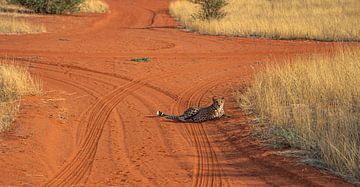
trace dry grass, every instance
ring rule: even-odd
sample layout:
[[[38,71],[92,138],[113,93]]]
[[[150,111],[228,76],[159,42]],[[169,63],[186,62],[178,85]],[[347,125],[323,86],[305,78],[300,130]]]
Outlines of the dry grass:
[[[281,39],[307,39],[331,41],[360,41],[360,9],[360,1],[356,0],[279,0],[274,1],[264,0],[256,0],[252,1],[244,0],[228,0],[229,4],[224,9],[228,14],[225,18],[220,20],[204,21],[193,19],[192,15],[200,9],[194,4],[185,0],[178,0],[170,3],[170,13],[181,21],[187,28],[204,34],[225,35],[233,35],[247,37],[259,37]]]
[[[41,93],[41,82],[36,79],[32,78],[30,74],[26,68],[14,65],[5,64],[4,62],[0,62],[0,132],[6,130],[13,121],[15,116],[19,109],[19,100],[22,96],[29,95],[33,95]]]
[[[45,32],[45,27],[42,25],[36,24],[32,24],[27,21],[24,18],[20,18],[28,14],[24,14],[22,13],[27,13],[31,12],[31,11],[21,6],[12,4],[5,0],[0,0],[0,34],[25,34],[34,33]]]
[[[24,13],[28,13],[32,12],[31,10],[24,7],[20,5],[19,5],[9,2],[9,0],[0,0],[0,12],[9,12],[14,13],[12,12]]]
[[[324,57],[318,56],[299,59],[290,64],[282,65],[275,65],[268,67],[262,72],[256,75],[250,86],[244,93],[237,95],[240,105],[245,112],[255,114],[263,126],[262,129],[274,136],[272,137],[280,136],[281,140],[292,146],[310,151],[313,157],[322,160],[328,167],[344,176],[360,181],[360,51],[353,51],[345,50],[332,57]]]
[[[80,6],[80,12],[93,13],[104,13],[108,11],[109,9],[109,7],[104,1],[100,0],[85,0]],[[13,12],[24,13],[28,13],[32,12],[31,10],[24,7],[23,6],[12,3],[9,3],[9,0],[0,0],[0,12]]]
[[[17,18],[10,16],[0,16],[0,34],[25,34],[34,33],[45,32],[45,27],[42,25],[37,25],[28,23],[27,21],[21,18]]]
[[[80,12],[97,13],[104,13],[108,11],[109,10],[109,6],[106,3],[101,0],[85,0],[80,6]]]
[[[23,18],[19,18],[30,14],[23,14],[25,13],[29,13],[32,11],[19,5],[13,4],[6,0],[0,0],[0,13],[4,11],[4,14],[0,14],[0,34],[27,34],[34,33],[45,32],[46,30],[44,26],[39,24],[32,24],[27,21]],[[102,13],[106,12],[110,9],[107,4],[100,0],[85,0],[80,6],[80,12],[98,13]],[[19,14],[24,15],[19,17]]]

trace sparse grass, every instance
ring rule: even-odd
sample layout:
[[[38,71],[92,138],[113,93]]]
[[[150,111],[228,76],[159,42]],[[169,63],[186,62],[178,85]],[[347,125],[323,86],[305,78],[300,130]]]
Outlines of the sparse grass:
[[[0,102],[0,133],[6,131],[14,121],[14,116],[18,113],[20,105],[18,101],[14,101],[12,102]]]
[[[5,64],[5,62],[0,62],[0,132],[2,132],[8,128],[13,121],[14,117],[17,113],[19,109],[19,100],[22,96],[29,95],[35,95],[41,93],[41,84],[39,80],[32,78],[30,74],[26,68],[20,66]]]
[[[97,13],[104,13],[108,11],[109,10],[109,6],[104,2],[101,0],[85,0],[80,6],[80,12]]]
[[[0,16],[0,34],[25,34],[34,33],[45,32],[45,27],[42,25],[31,24],[21,18],[15,18],[11,16]]]
[[[262,131],[271,137],[275,137],[279,143],[285,143],[293,147],[309,151],[310,157],[321,160],[327,167],[343,176],[360,181],[360,51],[356,50],[345,50],[331,57],[316,56],[307,58],[301,58],[291,63],[280,65],[273,65],[264,69],[261,73],[257,74],[251,84],[242,94],[238,94],[237,97],[241,107],[246,113],[255,115],[261,121],[258,125]]]
[[[247,37],[260,37],[278,39],[307,39],[329,41],[360,41],[360,9],[360,1],[356,0],[278,0],[274,1],[266,0],[255,0],[251,1],[245,0],[229,0],[227,5],[223,10],[228,14],[225,18],[218,20],[203,21],[198,19],[194,19],[193,15],[199,11],[199,6],[186,0],[178,0],[170,3],[170,13],[184,24],[187,28],[204,34],[223,35],[231,35]]]
[[[140,57],[138,58],[134,58],[130,59],[130,61],[137,62],[150,62],[151,60],[151,58],[147,57]]]
[[[32,24],[27,21],[23,18],[19,18],[22,17],[21,15],[26,15],[20,13],[29,13],[32,11],[19,5],[12,4],[10,3],[6,0],[0,0],[0,12],[4,12],[0,15],[0,34],[25,34],[34,33],[45,32],[45,27],[42,25],[36,24]]]

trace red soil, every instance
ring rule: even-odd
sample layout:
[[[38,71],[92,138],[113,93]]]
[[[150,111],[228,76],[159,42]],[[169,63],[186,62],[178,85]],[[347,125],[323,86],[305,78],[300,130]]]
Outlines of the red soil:
[[[20,36],[0,36],[0,57],[5,58],[14,58],[19,63],[26,65],[45,82],[45,89],[43,97],[27,97],[23,102],[23,108],[11,131],[0,136],[0,185],[43,185],[56,186],[85,185],[216,186],[288,185],[305,186],[330,186],[351,185],[332,175],[323,173],[311,167],[298,164],[291,159],[278,156],[249,137],[249,128],[244,117],[237,109],[237,105],[232,96],[233,89],[246,84],[258,67],[265,63],[272,63],[275,59],[291,58],[297,55],[330,52],[344,45],[357,45],[349,44],[301,41],[281,41],[200,35],[182,31],[168,14],[168,0],[126,0],[120,1],[108,0],[112,12],[104,15],[49,16],[38,18],[47,25],[49,33]],[[213,95],[226,97],[226,112],[232,117],[199,124],[176,123],[153,116],[157,110],[178,114],[191,105],[207,105]],[[151,62],[143,63],[133,62],[128,60],[137,57],[151,57]]]

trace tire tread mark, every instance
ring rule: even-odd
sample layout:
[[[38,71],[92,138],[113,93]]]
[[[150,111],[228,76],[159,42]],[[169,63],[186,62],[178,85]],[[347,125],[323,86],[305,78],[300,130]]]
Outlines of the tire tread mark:
[[[202,123],[196,124],[192,124],[186,123],[185,128],[186,134],[189,135],[190,140],[195,147],[197,153],[197,157],[196,162],[194,166],[193,173],[193,181],[192,186],[222,186],[223,182],[222,175],[223,171],[219,163],[215,152],[212,147],[209,139],[205,131]],[[217,81],[219,80],[212,80],[199,87],[194,87],[185,91],[176,104],[177,113],[180,113],[183,106],[190,107],[191,105],[191,101],[195,99],[197,104],[200,105],[200,100],[204,97],[205,93],[213,87],[221,83],[226,80]]]
[[[61,185],[68,185],[79,184],[86,174],[91,169],[93,160],[96,152],[98,143],[100,138],[105,124],[110,115],[111,111],[125,98],[134,91],[144,86],[147,87],[150,80],[146,79],[129,82],[123,86],[116,89],[107,96],[102,99],[98,100],[94,105],[90,111],[89,116],[89,121],[88,126],[90,130],[86,133],[84,141],[81,144],[80,150],[66,166],[53,178],[46,184],[46,186]],[[157,78],[165,77],[172,74],[170,73]],[[159,91],[158,89],[154,89],[155,91]]]

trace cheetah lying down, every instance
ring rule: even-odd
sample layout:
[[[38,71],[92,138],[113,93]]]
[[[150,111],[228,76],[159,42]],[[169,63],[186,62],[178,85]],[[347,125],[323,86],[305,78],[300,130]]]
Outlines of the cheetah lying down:
[[[219,118],[225,115],[224,108],[224,102],[225,102],[224,98],[219,98],[213,97],[213,102],[211,106],[201,108],[197,107],[191,107],[187,109],[184,113],[183,115],[177,116],[166,114],[160,111],[157,111],[157,115],[165,118],[183,122],[202,122]]]

